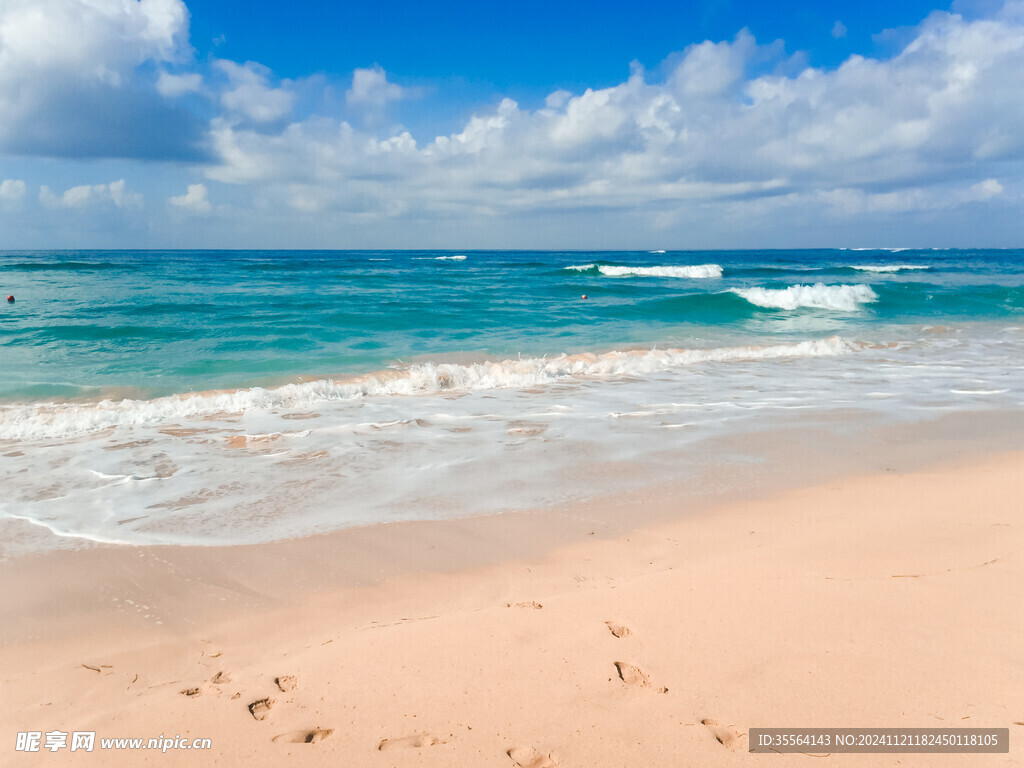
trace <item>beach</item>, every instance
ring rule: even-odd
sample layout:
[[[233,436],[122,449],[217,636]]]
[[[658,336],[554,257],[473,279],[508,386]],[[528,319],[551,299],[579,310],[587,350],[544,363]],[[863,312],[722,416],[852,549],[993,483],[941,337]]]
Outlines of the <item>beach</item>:
[[[0,0],[0,639],[0,765],[364,768],[706,768],[718,766],[1024,766],[1024,107],[1024,0],[946,0],[942,3],[754,3],[393,3],[148,0]]]
[[[98,737],[210,738],[210,752],[113,750],[84,759],[105,765],[190,765],[201,759],[224,765],[543,766],[817,764],[817,756],[748,754],[747,730],[752,727],[1009,727],[1010,755],[837,754],[828,759],[859,765],[1019,765],[1024,716],[1024,669],[1021,665],[1024,529],[1020,515],[1024,460],[1013,430],[978,423],[974,434],[956,419],[937,426],[877,433],[845,447],[844,460],[860,455],[857,472],[819,460],[822,470],[811,484],[755,485],[742,493],[695,496],[684,486],[664,486],[540,510],[440,521],[412,521],[362,527],[281,542],[232,547],[93,547],[20,556],[2,563],[4,696],[0,717],[14,731],[95,731]],[[38,756],[8,753],[4,764],[34,764]],[[74,763],[80,755],[64,750],[45,760]],[[795,446],[787,458],[808,467],[814,463]]]
[[[14,747],[0,763],[91,760],[102,765],[269,765],[676,766],[837,760],[864,765],[1018,765],[1024,717],[1022,542],[1021,273],[1017,251],[835,251],[650,253],[476,252],[39,252],[2,255],[21,297],[4,315],[6,364],[0,381],[0,666],[4,689],[0,713]],[[969,727],[1010,729],[1009,754],[751,754],[750,728]]]

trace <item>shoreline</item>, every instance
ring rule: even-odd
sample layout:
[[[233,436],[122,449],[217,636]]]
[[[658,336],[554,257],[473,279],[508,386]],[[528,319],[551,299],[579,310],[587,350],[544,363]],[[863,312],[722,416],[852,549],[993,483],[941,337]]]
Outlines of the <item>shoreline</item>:
[[[238,575],[224,578],[225,583],[254,584],[260,592],[275,594],[279,578],[265,576],[259,561],[300,580],[304,590],[365,587],[413,573],[449,572],[490,565],[497,561],[544,557],[559,548],[582,542],[591,536],[611,539],[635,528],[651,527],[713,513],[719,509],[849,478],[890,472],[910,473],[932,467],[970,465],[987,456],[1024,450],[1024,411],[951,412],[937,418],[892,424],[880,419],[864,424],[865,412],[823,411],[808,421],[782,425],[771,422],[744,432],[705,438],[700,447],[707,457],[698,464],[690,455],[694,448],[684,446],[679,456],[692,462],[676,477],[659,483],[629,484],[625,476],[642,470],[626,462],[614,466],[622,478],[620,490],[539,507],[476,514],[374,522],[277,540],[232,544],[128,544],[61,535],[34,521],[6,519],[0,529],[8,541],[0,543],[0,594],[17,595],[21,581],[44,587],[47,604],[61,600],[68,583],[52,577],[53,567],[67,564],[85,578],[75,580],[74,591],[81,601],[73,613],[116,620],[96,597],[105,579],[137,570],[139,561],[148,562],[152,587],[188,568],[220,568]],[[15,606],[0,604],[0,643],[38,634],[27,614]],[[17,527],[22,535],[37,537],[26,550],[11,545]],[[335,552],[355,554],[343,564],[330,562]],[[64,631],[77,634],[82,627],[70,624]],[[252,588],[240,586],[239,593],[252,593]]]
[[[921,410],[915,418],[894,419],[882,409],[837,406],[804,412],[794,419],[768,410],[745,419],[738,430],[715,433],[706,420],[695,422],[694,430],[649,452],[646,463],[628,459],[566,463],[551,501],[494,503],[502,494],[480,497],[489,482],[482,476],[472,478],[476,496],[430,492],[418,510],[408,513],[395,504],[392,518],[355,514],[319,530],[304,522],[297,533],[243,535],[234,540],[217,533],[210,543],[201,542],[202,533],[183,537],[172,527],[152,532],[154,540],[115,535],[54,529],[47,520],[10,515],[0,519],[0,588],[4,583],[4,561],[38,553],[94,547],[129,548],[235,548],[327,536],[380,525],[430,523],[524,513],[543,515],[555,508],[589,505],[590,500],[656,493],[681,486],[690,502],[699,506],[727,501],[733,497],[803,486],[845,474],[854,474],[887,464],[896,469],[906,469],[962,455],[1013,450],[1023,445],[1016,435],[1024,433],[1024,409]],[[286,433],[260,434],[251,442],[239,425],[165,429],[167,435],[179,436],[191,445],[224,443],[227,449],[257,457],[274,452],[268,441]],[[525,425],[527,440],[538,440],[536,424],[509,418],[510,434]],[[135,518],[119,514],[117,510],[130,500],[109,502],[106,514],[122,518],[129,531]],[[166,472],[159,462],[140,465],[144,473]],[[111,442],[108,447],[111,452],[147,442]],[[311,511],[323,518],[322,507],[313,505],[298,511],[301,517]],[[405,421],[383,424],[420,425],[418,412]],[[295,461],[322,456],[307,449]],[[226,532],[239,523],[232,514],[226,521]],[[553,444],[545,434],[539,434],[540,444]],[[371,432],[378,426],[366,424]]]
[[[1011,728],[1011,759],[1021,759],[1024,675],[1019,649],[1024,622],[1011,607],[1024,600],[1024,527],[1020,519],[1024,456],[1010,426],[999,439],[984,440],[986,424],[953,421],[876,432],[859,457],[858,469],[779,489],[758,483],[732,496],[693,497],[685,487],[666,487],[543,510],[445,521],[392,523],[269,544],[228,547],[95,547],[22,556],[0,563],[5,628],[0,653],[7,695],[0,709],[13,730],[96,730],[99,736],[152,736],[172,732],[213,739],[213,757],[230,762],[393,765],[515,765],[507,751],[534,749],[552,765],[730,765],[744,758],[746,729],[753,726],[934,726],[954,723]],[[861,765],[968,765],[968,755],[859,755]],[[104,765],[138,765],[137,752],[106,752]],[[246,705],[266,697],[274,701],[264,720],[255,720]],[[195,755],[162,754],[161,765],[194,764]],[[334,732],[304,745],[289,740],[318,730]],[[293,675],[298,687],[284,691],[274,680]],[[629,629],[619,638],[605,622]],[[403,750],[377,749],[384,739]]]
[[[59,401],[53,399],[0,401],[0,414],[5,410],[34,408],[38,412],[84,409],[97,406],[120,407],[126,404],[143,406],[161,401],[188,403],[241,395],[261,390],[286,400],[290,391],[322,385],[352,391],[344,397],[313,396],[307,401],[285,402],[282,407],[307,406],[372,397],[410,397],[470,393],[484,390],[513,389],[581,382],[599,382],[629,375],[660,373],[699,364],[813,357],[834,357],[886,346],[833,334],[797,339],[757,339],[749,344],[734,342],[712,346],[678,347],[672,339],[659,343],[628,342],[626,346],[598,345],[592,349],[526,354],[461,351],[415,355],[360,372],[296,373],[264,377],[261,382],[133,397],[131,393],[146,394],[134,385],[91,385],[101,394],[75,396]],[[510,378],[508,382],[478,383],[494,370],[509,376],[536,376],[539,380],[523,383]],[[241,415],[246,409],[231,410],[213,408],[208,412],[184,413],[178,418],[199,419],[222,413]],[[88,436],[117,425],[97,427],[67,436]],[[390,384],[414,380],[414,388],[389,390]],[[647,369],[629,369],[630,364],[648,364]],[[22,437],[0,439],[14,443]],[[457,374],[470,377],[458,382]],[[39,439],[54,439],[46,434]]]

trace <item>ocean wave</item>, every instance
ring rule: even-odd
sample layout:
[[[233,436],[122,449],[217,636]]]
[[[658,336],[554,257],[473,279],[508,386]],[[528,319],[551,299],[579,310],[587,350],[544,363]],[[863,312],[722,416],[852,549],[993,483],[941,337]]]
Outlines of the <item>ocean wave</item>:
[[[612,277],[631,276],[645,276],[683,278],[716,278],[721,277],[723,271],[722,267],[716,264],[705,264],[701,265],[675,266],[632,267],[622,266],[602,265],[597,268],[603,275]]]
[[[876,273],[893,273],[901,271],[920,270],[926,270],[931,268],[927,265],[908,265],[902,264],[900,265],[850,265],[851,269]]]
[[[876,301],[878,297],[871,287],[863,284],[845,285],[827,285],[819,283],[812,285],[795,285],[782,289],[751,288],[747,289],[735,289],[731,291],[759,307],[789,310],[801,308],[811,308],[850,312],[858,310],[862,304]]]
[[[348,401],[369,396],[406,396],[470,392],[480,390],[527,388],[574,380],[645,375],[700,363],[799,357],[837,356],[861,348],[860,344],[837,337],[769,346],[744,346],[701,349],[639,349],[486,362],[471,364],[416,364],[404,369],[385,370],[346,379],[328,379],[286,385],[272,389],[260,388],[170,396],[156,399],[0,406],[0,440],[67,438],[114,427],[148,426],[218,415],[304,407],[334,401]]]
[[[605,265],[588,264],[584,265],[570,265],[564,269],[585,272],[596,269],[600,274],[609,277],[662,277],[695,279],[696,278],[718,278],[722,276],[723,270],[721,266],[716,264],[691,265],[639,266]]]

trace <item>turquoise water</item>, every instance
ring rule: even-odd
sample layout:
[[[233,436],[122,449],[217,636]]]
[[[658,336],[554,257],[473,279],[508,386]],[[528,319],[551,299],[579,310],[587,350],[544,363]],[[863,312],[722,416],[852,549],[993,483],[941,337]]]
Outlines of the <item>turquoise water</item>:
[[[767,456],[744,451],[745,436],[809,426],[828,437],[880,425],[935,419],[951,412],[1020,412],[1024,402],[1024,251],[825,250],[713,252],[0,252],[0,295],[13,294],[17,302],[0,304],[0,553],[100,541],[127,544],[238,544],[395,520],[437,518],[547,506],[659,482],[694,482],[699,475],[727,484]],[[723,444],[741,446],[724,455],[708,448]]]
[[[272,384],[308,377],[363,373],[414,360],[463,360],[559,354],[633,346],[802,339],[824,332],[858,336],[882,325],[1019,318],[1024,310],[1024,251],[822,251],[620,253],[494,252],[421,252],[76,251],[0,253],[0,292],[16,295],[17,303],[0,308],[0,342],[5,362],[0,370],[0,401],[43,401],[122,394],[145,398],[176,393]],[[857,311],[811,306],[788,309],[759,305],[731,291],[755,288],[776,289],[820,283],[830,286],[869,286],[878,299],[857,305]],[[681,267],[687,265],[719,265],[722,277],[606,276],[601,267]],[[927,267],[883,273],[853,269],[854,265]]]

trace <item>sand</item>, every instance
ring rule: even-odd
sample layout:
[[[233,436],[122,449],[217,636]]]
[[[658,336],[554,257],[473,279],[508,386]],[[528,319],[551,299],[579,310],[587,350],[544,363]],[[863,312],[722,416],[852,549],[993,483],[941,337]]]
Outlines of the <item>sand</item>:
[[[1024,453],[999,453],[910,471],[870,473],[701,508],[686,503],[686,488],[587,502],[551,513],[381,526],[284,543],[234,548],[96,548],[14,558],[0,568],[4,600],[0,718],[5,732],[0,764],[188,765],[415,766],[614,766],[819,765],[824,761],[860,766],[1021,765],[1024,754]],[[1010,755],[754,755],[747,753],[747,729],[756,726],[945,726],[1010,727]],[[44,758],[14,752],[15,731],[96,731],[99,737],[181,736],[212,739],[209,752],[106,751],[86,758],[65,749]]]

